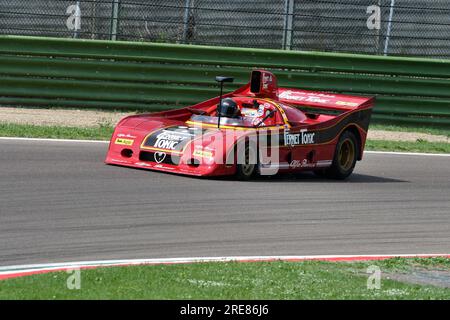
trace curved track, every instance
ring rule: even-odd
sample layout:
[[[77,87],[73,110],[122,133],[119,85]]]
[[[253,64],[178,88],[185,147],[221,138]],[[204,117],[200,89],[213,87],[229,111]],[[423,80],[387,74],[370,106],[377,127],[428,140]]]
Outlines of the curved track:
[[[354,175],[346,182],[327,181],[308,174],[258,179],[250,182],[240,182],[227,179],[202,179],[103,165],[103,159],[108,145],[100,143],[79,143],[15,140],[0,140],[0,265],[108,259],[257,255],[379,254],[450,253],[450,157],[378,154],[366,154],[364,160],[358,163]]]

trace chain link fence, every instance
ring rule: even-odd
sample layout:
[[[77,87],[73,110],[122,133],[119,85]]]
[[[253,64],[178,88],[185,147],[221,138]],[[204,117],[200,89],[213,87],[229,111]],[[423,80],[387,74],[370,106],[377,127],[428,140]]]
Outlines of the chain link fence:
[[[450,58],[450,1],[446,0],[249,0],[83,0],[0,0],[0,34],[45,36],[175,43],[314,51],[344,52],[385,55],[420,56],[439,58]]]

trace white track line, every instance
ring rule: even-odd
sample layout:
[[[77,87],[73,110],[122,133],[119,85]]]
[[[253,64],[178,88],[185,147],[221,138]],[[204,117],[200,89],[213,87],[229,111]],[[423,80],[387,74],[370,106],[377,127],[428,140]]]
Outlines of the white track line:
[[[0,137],[0,140],[4,140],[23,141],[30,141],[51,142],[57,142],[62,143],[60,142],[66,143],[64,142],[75,143],[103,143],[101,144],[109,143],[109,141],[95,140],[85,140],[65,139],[58,139],[38,138],[31,138],[11,137]]]
[[[450,154],[446,153],[439,154],[435,153],[424,153],[404,152],[399,152],[379,151],[364,151],[364,154],[381,154],[388,155],[415,156],[431,156],[446,157],[450,157]]]
[[[72,269],[75,268],[90,268],[119,266],[142,265],[182,264],[212,262],[253,262],[288,261],[323,260],[334,261],[361,261],[383,259],[398,257],[408,258],[443,257],[450,258],[450,254],[397,254],[375,255],[366,255],[322,255],[300,256],[241,256],[219,257],[204,257],[182,258],[143,259],[104,260],[93,261],[71,262],[43,264],[17,265],[0,267],[0,278],[10,275],[13,276],[20,276],[39,273]]]
[[[106,144],[110,141],[95,140],[91,140],[59,139],[35,138],[30,138],[8,137],[0,137],[0,140],[23,141],[51,142],[62,143],[91,143]],[[445,153],[441,154],[431,153],[423,153],[401,152],[377,151],[364,151],[365,154],[383,154],[390,155],[413,156],[429,156],[446,157],[450,157],[450,154]]]

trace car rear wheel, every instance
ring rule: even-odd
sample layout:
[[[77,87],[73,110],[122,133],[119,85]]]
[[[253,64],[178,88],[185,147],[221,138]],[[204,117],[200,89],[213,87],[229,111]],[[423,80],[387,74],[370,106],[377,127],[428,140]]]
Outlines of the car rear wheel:
[[[349,131],[345,131],[341,136],[336,147],[333,161],[331,167],[325,170],[325,175],[329,178],[341,180],[345,179],[353,172],[358,156],[359,148],[356,137],[353,133]]]

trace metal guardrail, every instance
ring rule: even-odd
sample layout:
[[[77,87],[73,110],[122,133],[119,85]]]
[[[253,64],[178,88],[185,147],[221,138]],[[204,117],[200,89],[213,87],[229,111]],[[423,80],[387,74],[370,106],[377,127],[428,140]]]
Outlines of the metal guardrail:
[[[10,36],[0,36],[0,105],[20,105],[125,109],[154,110],[169,109],[196,103],[218,94],[213,77],[219,74],[234,76],[236,80],[229,90],[248,82],[249,68],[269,68],[277,75],[280,86],[364,95],[377,95],[377,102],[374,111],[374,119],[383,121],[450,126],[450,60],[387,57],[345,54],[199,46],[152,43],[120,42]]]

